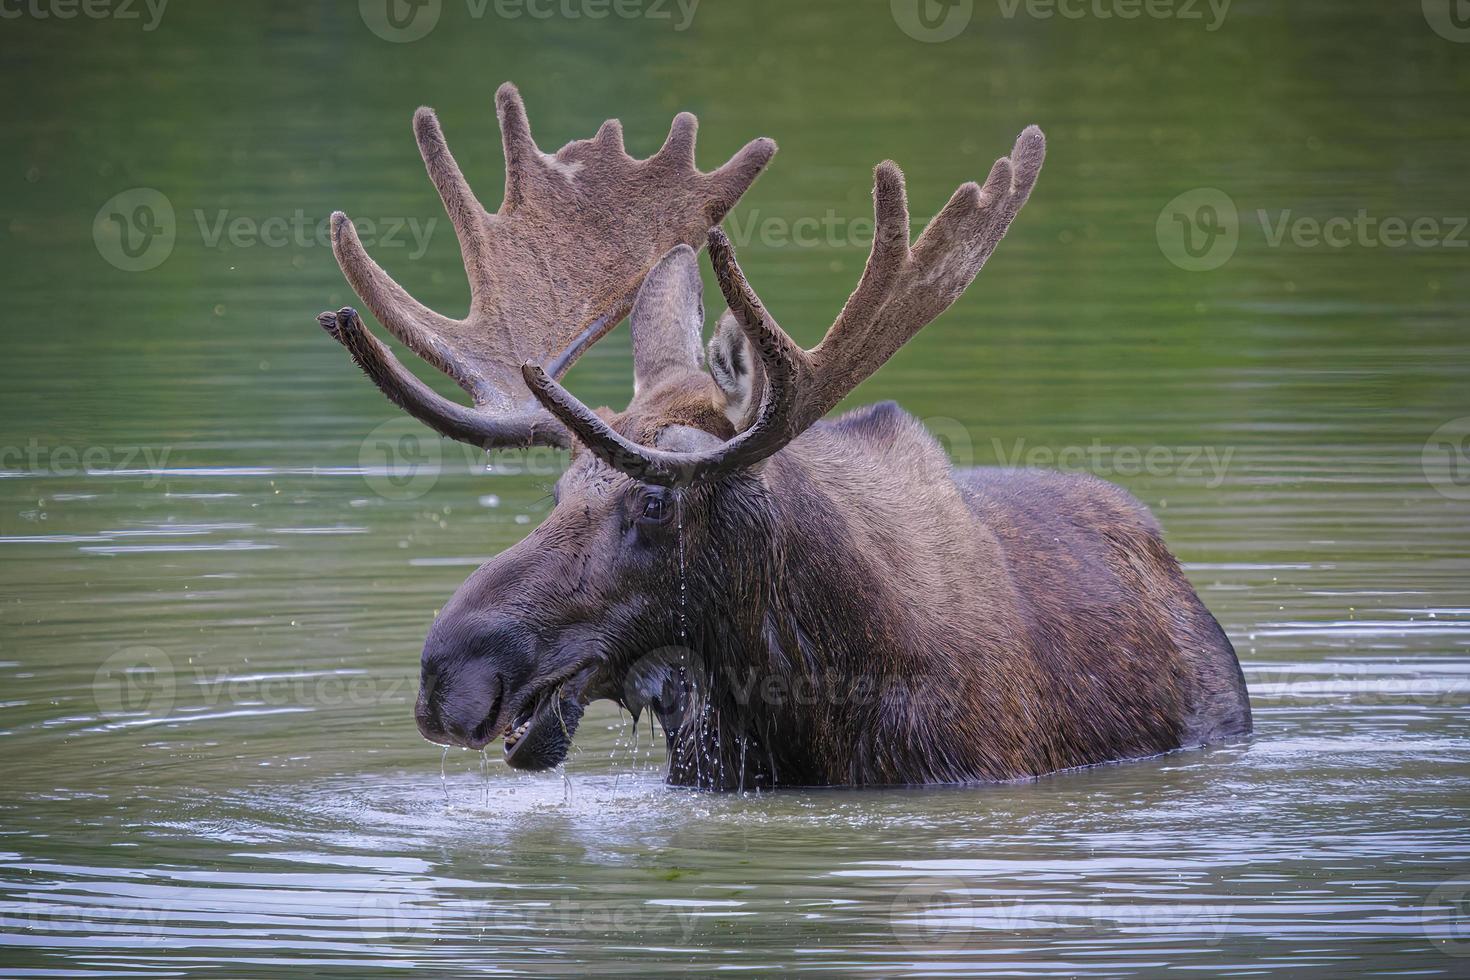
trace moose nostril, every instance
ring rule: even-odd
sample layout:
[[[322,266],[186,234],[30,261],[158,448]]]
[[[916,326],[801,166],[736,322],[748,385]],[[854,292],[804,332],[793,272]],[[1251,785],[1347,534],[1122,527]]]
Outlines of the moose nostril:
[[[495,690],[487,710],[469,736],[472,741],[483,743],[487,742],[494,738],[496,732],[494,727],[501,710],[505,687],[503,680],[497,674]]]
[[[424,715],[420,722],[421,731],[429,730],[454,743],[478,748],[493,737],[495,722],[501,708],[505,687],[498,675],[493,678],[489,692],[482,689],[445,690],[443,685],[429,693],[426,699]]]
[[[426,662],[422,668],[420,686],[414,709],[415,720],[422,735],[429,740],[442,744],[451,740],[453,736],[460,734],[453,723],[453,712],[446,709],[448,687],[446,675],[435,666]]]
[[[458,614],[441,614],[426,639],[422,655],[419,700],[415,711],[420,730],[432,741],[480,749],[497,734],[500,715],[512,693],[520,690],[532,672],[535,638],[520,624],[501,615],[470,617]]]
[[[427,739],[434,742],[443,742],[447,734],[440,723],[437,709],[428,693],[427,688],[421,687],[418,697],[415,704],[414,715],[417,726],[421,734]]]

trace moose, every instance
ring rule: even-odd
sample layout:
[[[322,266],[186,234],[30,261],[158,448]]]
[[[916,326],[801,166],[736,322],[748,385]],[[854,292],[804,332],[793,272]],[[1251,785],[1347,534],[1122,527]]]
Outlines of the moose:
[[[420,304],[367,255],[348,217],[332,215],[333,250],[347,280],[382,326],[468,393],[472,408],[440,395],[410,372],[349,307],[318,319],[390,401],[443,436],[487,448],[550,446],[572,451],[545,522],[470,576],[434,620],[423,649],[415,723],[429,741],[479,750],[503,736],[505,762],[521,770],[545,770],[565,760],[586,704],[604,698],[658,718],[668,744],[668,783],[712,790],[1008,781],[1241,737],[1252,729],[1245,684],[1232,644],[1191,587],[1148,510],[1120,488],[1091,476],[1021,469],[956,469],[924,426],[891,402],[825,417],[969,287],[1030,195],[1046,154],[1043,132],[1029,126],[981,184],[964,183],[913,241],[903,173],[890,161],[875,168],[875,241],[857,287],[817,346],[804,350],[777,323],[744,276],[720,223],[776,153],[772,140],[755,139],[712,173],[695,167],[696,117],[679,113],[660,151],[641,161],[627,154],[618,120],[550,155],[535,144],[520,93],[508,82],[495,97],[505,156],[505,199],[496,214],[482,207],[448,149],[436,113],[423,107],[413,117],[417,145],[458,237],[471,294],[467,316],[454,320]],[[576,359],[626,317],[632,338],[634,396],[624,411],[588,408],[559,383]],[[705,247],[725,303],[707,348],[698,252]]]

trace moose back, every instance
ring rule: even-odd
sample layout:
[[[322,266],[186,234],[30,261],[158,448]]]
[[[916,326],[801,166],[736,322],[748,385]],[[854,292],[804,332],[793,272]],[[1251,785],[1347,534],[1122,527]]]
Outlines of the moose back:
[[[333,250],[348,280],[383,327],[466,390],[471,406],[442,397],[408,371],[349,307],[318,319],[390,400],[441,434],[490,449],[548,444],[573,450],[549,518],[529,536],[476,571],[438,614],[423,649],[416,724],[430,741],[479,749],[501,737],[509,766],[543,770],[565,760],[586,703],[602,698],[657,715],[668,739],[670,782],[710,788],[941,783],[1013,779],[1239,737],[1252,729],[1244,682],[1232,645],[1187,581],[1148,510],[1119,488],[1092,477],[1023,470],[956,470],[924,427],[890,402],[829,419],[839,402],[967,290],[1030,195],[1046,152],[1041,130],[1028,127],[982,182],[964,184],[912,241],[904,178],[892,162],[875,168],[875,242],[859,284],[816,348],[803,349],[779,326],[746,280],[719,224],[775,154],[774,142],[756,139],[712,173],[695,167],[695,117],[679,114],[658,154],[641,161],[627,155],[617,121],[548,155],[535,144],[519,92],[507,83],[496,95],[506,163],[504,201],[493,215],[474,196],[428,108],[413,119],[420,152],[457,233],[472,295],[467,316],[453,320],[418,303],[367,255],[346,215],[333,215]],[[575,359],[625,318],[632,334],[635,397],[623,411],[588,408],[558,383]],[[708,344],[697,251],[706,245],[726,306]]]

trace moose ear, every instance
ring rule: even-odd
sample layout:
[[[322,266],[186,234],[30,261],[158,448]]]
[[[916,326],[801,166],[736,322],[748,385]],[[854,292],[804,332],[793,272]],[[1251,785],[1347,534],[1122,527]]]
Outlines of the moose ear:
[[[739,430],[745,429],[759,378],[760,366],[750,347],[749,341],[731,311],[727,310],[720,318],[708,347],[708,361],[711,374],[727,400],[723,410]]]
[[[635,395],[674,375],[699,371],[701,367],[701,340],[704,324],[703,289],[696,254],[688,245],[681,244],[667,252],[647,274],[637,294],[630,316],[635,375],[634,380]]]

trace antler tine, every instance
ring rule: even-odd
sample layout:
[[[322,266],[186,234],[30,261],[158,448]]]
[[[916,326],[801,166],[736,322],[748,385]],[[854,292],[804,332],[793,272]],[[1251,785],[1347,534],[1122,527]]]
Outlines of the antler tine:
[[[528,387],[548,411],[559,419],[585,446],[608,465],[646,483],[677,487],[720,476],[759,461],[779,450],[810,423],[803,413],[802,393],[812,378],[812,359],[767,314],[736,262],[731,244],[722,230],[716,227],[709,232],[709,250],[722,291],[759,358],[766,377],[762,398],[753,424],[718,449],[700,453],[678,453],[642,446],[628,440],[535,364],[527,364],[521,369]]]
[[[412,416],[446,437],[481,446],[485,449],[543,444],[565,447],[569,444],[568,434],[541,411],[524,411],[493,418],[443,397],[407,370],[388,348],[363,326],[356,310],[349,307],[319,315],[318,320],[323,329],[346,348],[354,361],[392,402]]]
[[[478,397],[483,389],[481,380],[465,371],[439,338],[454,321],[432,310],[415,299],[369,256],[363,247],[352,221],[341,211],[332,214],[332,243],[335,256],[350,284],[381,323],[418,355],[453,378],[465,389]]]
[[[547,374],[539,365],[527,364],[521,368],[527,386],[546,409],[562,422],[591,452],[608,465],[645,483],[678,487],[722,476],[773,455],[801,431],[791,427],[800,390],[796,376],[804,353],[778,328],[759,331],[755,342],[766,372],[767,384],[756,423],[717,449],[694,453],[670,452],[640,445],[629,440]]]
[[[1012,153],[1025,165],[1024,183],[1018,184],[1012,157],[1002,157],[995,162],[983,186],[970,182],[960,186],[907,252],[900,273],[882,303],[865,307],[873,312],[865,325],[860,315],[849,322],[847,307],[821,346],[833,350],[823,361],[823,378],[836,382],[827,394],[825,413],[874,372],[926,325],[951,306],[974,280],[1026,200],[1038,174],[1044,154],[1044,138],[1038,128],[1031,125],[1019,136]],[[874,258],[880,245],[875,240]],[[906,247],[907,229],[902,232]]]
[[[676,115],[663,145],[655,155],[654,160],[679,168],[694,169],[696,164],[695,151],[698,127],[697,117],[686,111]]]
[[[910,222],[904,175],[894,162],[886,161],[874,169],[874,198],[875,232],[869,258],[859,283],[814,353],[821,363],[828,368],[847,363],[853,359],[854,349],[866,343],[872,327],[898,283],[900,276],[910,259]],[[840,394],[833,403],[822,410],[823,415],[842,398]]]
[[[506,165],[505,200],[493,215],[481,205],[449,149],[435,112],[423,107],[414,114],[415,140],[459,240],[470,288],[470,309],[462,320],[440,315],[416,300],[366,253],[353,225],[339,211],[332,218],[334,252],[350,284],[385,327],[419,355],[450,376],[474,398],[473,410],[440,397],[406,370],[363,326],[353,311],[323,314],[319,320],[390,399],[443,434],[488,448],[536,443],[566,445],[571,437],[526,388],[519,365],[532,361],[557,377],[626,315],[650,267],[677,245],[697,248],[706,232],[737,202],[776,150],[769,140],[754,141],[713,174],[700,172],[694,164],[695,117],[684,112],[675,119],[663,151],[652,160],[634,160],[624,151],[621,124],[609,119],[590,140],[573,140],[555,154],[543,153],[534,140],[523,100],[509,81],[495,95]]]
[[[599,129],[593,140],[596,143],[607,146],[619,152],[625,152],[624,145],[624,134],[620,120],[610,119],[605,121]]]
[[[608,465],[644,482],[672,486],[687,482],[683,477],[686,468],[681,454],[667,452],[635,444],[618,433],[597,414],[554,380],[539,365],[527,364],[522,367],[522,374],[527,385],[544,407],[563,423],[582,444]]]
[[[743,432],[717,449],[698,453],[674,453],[633,444],[534,365],[523,367],[524,379],[539,401],[600,458],[612,466],[645,482],[676,486],[713,478],[755,464],[775,453],[829,411],[919,331],[952,304],[972,282],[1028,198],[1044,160],[1045,144],[1041,130],[1031,125],[1018,138],[1010,156],[997,160],[983,186],[970,182],[960,187],[911,248],[907,202],[902,172],[890,161],[875,169],[875,238],[864,273],[838,318],[815,349],[804,351],[772,320],[740,270],[729,240],[718,227],[708,234],[711,261],[730,310],[759,357],[765,376],[759,409]]]
[[[816,371],[812,357],[772,320],[741,270],[732,245],[722,229],[716,227],[709,232],[709,252],[722,293],[737,322],[757,354],[763,375],[762,396],[749,424],[732,442],[751,449],[756,448],[758,438],[773,435],[789,439],[808,424],[797,417],[802,392],[808,388]]]
[[[1007,209],[1006,226],[1028,200],[1044,162],[1046,146],[1045,135],[1037,125],[1029,125],[1018,137],[1011,154],[1010,159],[1014,172],[1012,202]]]
[[[486,211],[474,193],[449,149],[437,116],[430,107],[420,107],[415,113],[413,121],[415,136],[428,173],[437,190],[463,251],[467,270],[472,268],[472,260],[478,260],[485,233]],[[470,276],[473,285],[476,277]]]
[[[500,213],[508,214],[523,203],[526,189],[525,185],[530,171],[541,152],[532,135],[524,103],[516,86],[510,82],[504,82],[496,92],[497,115],[501,130],[506,169],[504,202]]]
[[[718,196],[706,212],[712,226],[717,225],[732,208],[776,153],[777,145],[772,139],[762,137],[749,142],[726,163],[709,175]]]

